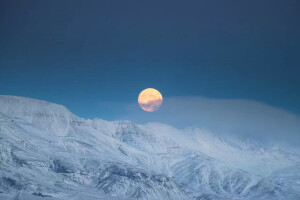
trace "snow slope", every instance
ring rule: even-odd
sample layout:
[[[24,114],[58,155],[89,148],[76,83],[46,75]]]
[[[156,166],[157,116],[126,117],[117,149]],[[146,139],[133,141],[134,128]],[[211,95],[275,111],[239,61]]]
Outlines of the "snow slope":
[[[299,175],[300,158],[297,152],[291,152],[277,147],[269,148],[263,146],[256,142],[235,140],[227,141],[212,134],[198,129],[190,129],[180,130],[163,124],[151,123],[144,125],[138,125],[128,121],[116,121],[110,122],[99,119],[89,120],[83,119],[73,114],[63,106],[43,101],[21,97],[7,96],[0,96],[0,199],[138,199],[163,200],[208,199],[300,199]]]

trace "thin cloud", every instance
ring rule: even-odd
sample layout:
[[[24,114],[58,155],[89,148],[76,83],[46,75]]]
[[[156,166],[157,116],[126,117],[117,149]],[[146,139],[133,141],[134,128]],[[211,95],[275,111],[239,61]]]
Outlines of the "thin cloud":
[[[300,141],[300,117],[284,110],[280,109],[258,102],[247,100],[232,100],[212,99],[197,97],[172,97],[170,98],[165,98],[164,103],[158,111],[152,113],[148,113],[140,109],[137,103],[130,104],[124,108],[126,111],[124,115],[117,117],[122,119],[131,120],[137,123],[157,122],[169,124],[178,128],[197,127],[204,129],[219,135],[228,136],[249,137],[264,142],[272,142],[296,145],[297,147],[299,145],[297,141]]]

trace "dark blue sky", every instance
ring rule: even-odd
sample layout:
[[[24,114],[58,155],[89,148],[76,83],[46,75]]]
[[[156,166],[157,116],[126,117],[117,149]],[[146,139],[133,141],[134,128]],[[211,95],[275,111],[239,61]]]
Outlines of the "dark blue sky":
[[[135,102],[138,94],[143,88],[152,87],[161,91],[164,97],[181,96],[199,96],[213,98],[239,98],[255,100],[299,114],[300,110],[300,63],[299,59],[300,49],[300,2],[296,0],[265,0],[233,1],[229,0],[165,1],[80,1],[76,0],[26,1],[5,0],[0,2],[0,94],[23,96],[42,99],[65,105],[78,115],[85,117],[99,117],[113,120],[118,113],[118,109],[111,110],[110,106]]]

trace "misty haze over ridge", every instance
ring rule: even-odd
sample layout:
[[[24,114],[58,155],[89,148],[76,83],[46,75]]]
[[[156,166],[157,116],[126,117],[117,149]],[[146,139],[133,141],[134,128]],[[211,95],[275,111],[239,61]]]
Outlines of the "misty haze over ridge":
[[[181,130],[170,126],[158,123],[149,123],[145,125],[136,125],[128,121],[120,121],[110,122],[98,119],[86,120],[78,117],[63,106],[43,101],[28,98],[7,96],[0,96],[0,120],[1,130],[0,148],[1,152],[0,157],[2,164],[0,168],[1,173],[0,188],[3,197],[10,199],[16,195],[21,199],[39,198],[39,196],[50,196],[56,199],[80,199],[88,197],[92,199],[113,199],[113,195],[129,199],[208,199],[289,199],[293,200],[299,197],[300,186],[297,182],[300,168],[299,152],[287,151],[283,148],[269,148],[252,141],[243,141],[232,139],[224,140],[198,128],[189,128]],[[44,178],[36,177],[36,173]],[[110,198],[104,197],[107,194]]]
[[[105,108],[106,113],[110,110],[117,113],[112,119],[121,120],[130,120],[136,123],[142,123],[155,122],[164,123],[182,129],[192,127],[197,127],[223,137],[236,137],[242,139],[247,138],[257,140],[265,144],[275,144],[290,145],[299,147],[300,135],[300,116],[279,108],[273,107],[263,103],[245,99],[215,99],[191,96],[184,97],[170,97],[164,98],[163,104],[160,109],[152,113],[148,113],[141,110],[137,103],[127,104],[108,102],[99,102],[100,116],[101,114],[101,108]]]

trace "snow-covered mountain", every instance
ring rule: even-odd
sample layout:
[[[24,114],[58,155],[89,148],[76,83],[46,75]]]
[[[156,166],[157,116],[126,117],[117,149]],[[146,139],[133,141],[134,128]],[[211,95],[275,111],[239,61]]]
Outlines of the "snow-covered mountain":
[[[73,114],[63,106],[43,101],[20,97],[8,96],[0,96],[0,199],[58,199],[62,200],[73,199],[103,199],[107,200],[114,199],[184,200],[241,199],[288,199],[295,200],[300,199],[300,157],[297,151],[292,152],[278,147],[269,148],[253,141],[225,140],[205,131],[197,129],[191,129],[180,130],[164,124],[152,123],[144,125],[138,125],[128,121],[116,121],[110,122],[99,119],[89,120],[83,119]]]

